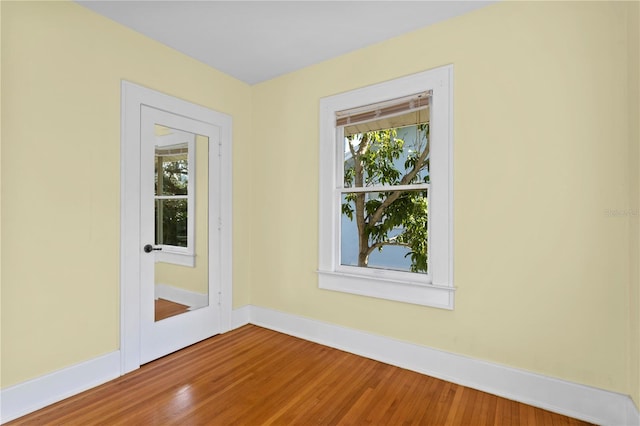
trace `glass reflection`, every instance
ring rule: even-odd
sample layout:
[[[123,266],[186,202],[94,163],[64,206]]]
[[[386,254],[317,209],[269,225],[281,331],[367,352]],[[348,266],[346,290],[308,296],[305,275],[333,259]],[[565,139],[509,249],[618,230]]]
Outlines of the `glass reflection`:
[[[155,322],[203,307],[208,306],[208,166],[209,141],[206,137],[156,124],[155,169],[155,244],[163,249],[155,252]]]

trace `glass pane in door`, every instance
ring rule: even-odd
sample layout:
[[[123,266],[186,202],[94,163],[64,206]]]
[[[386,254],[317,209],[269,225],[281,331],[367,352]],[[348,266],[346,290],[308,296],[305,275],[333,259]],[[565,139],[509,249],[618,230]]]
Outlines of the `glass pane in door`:
[[[208,243],[208,174],[209,138],[156,124],[155,129],[155,186],[154,190],[155,234],[154,303],[156,322],[207,306],[209,298]]]

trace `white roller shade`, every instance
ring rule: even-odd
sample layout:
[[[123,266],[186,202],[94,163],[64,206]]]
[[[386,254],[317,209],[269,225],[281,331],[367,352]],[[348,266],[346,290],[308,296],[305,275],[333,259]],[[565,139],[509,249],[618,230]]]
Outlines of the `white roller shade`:
[[[354,134],[393,128],[397,128],[419,123],[424,123],[429,121],[429,107],[431,95],[431,91],[415,94],[378,103],[336,112],[336,127],[343,126],[345,137]]]

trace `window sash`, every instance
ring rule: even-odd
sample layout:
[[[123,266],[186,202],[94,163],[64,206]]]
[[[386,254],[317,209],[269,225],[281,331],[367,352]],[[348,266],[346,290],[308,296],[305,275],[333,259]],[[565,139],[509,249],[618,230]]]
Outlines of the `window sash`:
[[[348,192],[356,192],[372,190],[372,191],[376,188],[381,190],[377,192],[385,192],[384,188],[394,188],[393,190],[401,189],[405,188],[409,190],[419,188],[428,188],[429,183],[419,182],[413,183],[406,185],[374,185],[362,187],[350,187],[344,186],[344,164],[345,160],[344,157],[345,153],[343,150],[342,144],[338,141],[343,141],[347,135],[345,126],[338,126],[335,128],[336,142],[336,179],[337,189],[348,189]],[[408,125],[416,125],[415,123],[411,123]],[[388,129],[386,127],[379,130],[382,130]],[[355,191],[351,191],[351,189],[356,189]]]
[[[348,188],[337,190],[338,195],[339,219],[337,222],[337,236],[335,240],[337,256],[336,271],[349,273],[364,276],[372,276],[380,279],[408,281],[420,285],[428,285],[432,283],[431,270],[431,233],[430,231],[431,225],[430,214],[427,215],[427,272],[413,272],[374,266],[362,267],[354,265],[346,265],[342,263],[343,256],[342,247],[342,233],[341,218],[343,214],[341,209],[342,205],[342,195],[352,193],[371,193],[397,191],[413,191],[418,192],[427,191],[427,205],[429,206],[431,197],[430,184],[418,184],[416,185],[405,185],[378,187],[387,189],[385,190],[374,190],[373,187],[357,188],[359,191],[352,191]]]

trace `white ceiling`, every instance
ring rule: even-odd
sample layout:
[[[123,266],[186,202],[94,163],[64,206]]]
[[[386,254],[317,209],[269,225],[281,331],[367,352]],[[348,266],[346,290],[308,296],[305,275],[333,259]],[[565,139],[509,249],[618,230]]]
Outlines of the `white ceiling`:
[[[249,84],[254,84],[429,25],[475,10],[494,2],[486,1],[158,1],[77,1],[82,5],[92,10]]]

